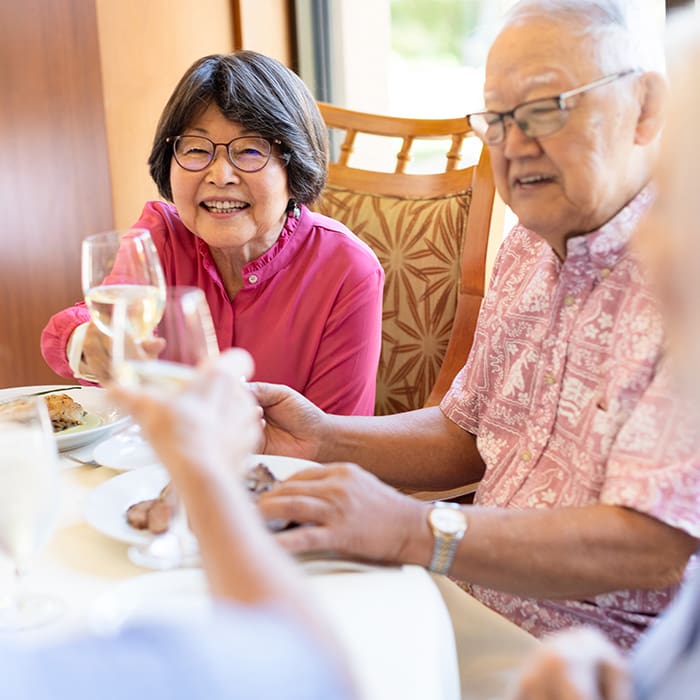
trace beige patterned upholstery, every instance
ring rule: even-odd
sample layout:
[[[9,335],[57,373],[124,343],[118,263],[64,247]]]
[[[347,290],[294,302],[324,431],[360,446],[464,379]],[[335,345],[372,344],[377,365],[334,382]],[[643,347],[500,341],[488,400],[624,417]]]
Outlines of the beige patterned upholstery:
[[[377,380],[376,414],[396,413],[424,406],[435,383],[446,351],[456,309],[460,274],[459,263],[471,196],[470,190],[444,198],[406,199],[355,192],[329,185],[317,205],[318,210],[343,222],[373,248],[386,272],[382,333],[382,350]]]
[[[327,187],[313,208],[344,223],[373,248],[386,272],[384,297],[382,349],[377,381],[376,415],[394,413],[438,403],[467,356],[484,288],[485,260],[494,190],[487,152],[483,151],[476,166],[459,167],[459,152],[463,141],[470,133],[466,120],[410,120],[367,115],[321,104],[321,110],[330,128],[342,128],[346,134],[339,161],[330,165]],[[359,170],[348,165],[354,134],[359,130],[389,135],[398,133],[404,140],[395,173]],[[410,157],[405,138],[409,138],[448,136],[447,172],[415,175],[404,172]]]

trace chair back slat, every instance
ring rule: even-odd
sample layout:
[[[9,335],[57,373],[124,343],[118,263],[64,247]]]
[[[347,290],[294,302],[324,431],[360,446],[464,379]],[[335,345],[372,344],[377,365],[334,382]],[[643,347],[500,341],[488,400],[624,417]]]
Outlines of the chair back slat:
[[[375,250],[385,270],[382,353],[378,372],[376,414],[393,413],[438,403],[468,355],[484,289],[487,246],[495,188],[486,149],[482,149],[464,117],[449,119],[411,119],[364,113],[319,102],[319,107],[330,131],[345,132],[336,162],[330,162],[327,186],[314,208],[342,222]],[[399,140],[400,148],[386,150],[386,162],[376,167],[358,163],[363,155],[359,138],[368,136],[378,140]],[[438,146],[430,172],[415,172],[425,143]]]
[[[354,144],[357,133],[356,129],[347,129],[345,132],[345,137],[339,149],[338,162],[341,165],[347,165],[354,150]]]

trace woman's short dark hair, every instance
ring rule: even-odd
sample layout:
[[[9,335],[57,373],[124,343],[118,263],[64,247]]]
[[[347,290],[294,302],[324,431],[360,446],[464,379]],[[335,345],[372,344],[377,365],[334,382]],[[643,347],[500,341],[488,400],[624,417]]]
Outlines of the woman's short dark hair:
[[[172,146],[167,140],[183,133],[210,105],[214,105],[230,120],[264,137],[282,142],[279,147],[287,162],[289,196],[300,203],[309,204],[316,200],[325,184],[328,160],[328,142],[327,129],[313,97],[303,81],[292,71],[277,60],[249,50],[242,50],[230,54],[206,56],[196,61],[182,77],[166,105],[160,118],[148,162],[151,175],[162,197],[172,202],[170,178]]]

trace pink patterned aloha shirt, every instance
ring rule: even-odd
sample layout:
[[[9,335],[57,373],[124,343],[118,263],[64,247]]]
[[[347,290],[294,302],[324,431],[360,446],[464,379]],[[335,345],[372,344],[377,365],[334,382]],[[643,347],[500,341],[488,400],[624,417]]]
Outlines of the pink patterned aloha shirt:
[[[629,506],[700,538],[700,442],[694,425],[669,387],[670,379],[662,364],[663,338],[660,315],[637,257],[628,250],[628,240],[651,200],[650,190],[644,190],[600,230],[568,240],[566,260],[562,262],[539,236],[517,225],[501,247],[481,313],[471,356],[441,403],[444,414],[464,429],[474,434],[487,468],[474,502],[481,505],[515,509],[571,507],[600,503]],[[578,624],[595,624],[621,647],[630,647],[653,618],[667,605],[676,590],[623,590],[578,601],[525,599],[473,585],[469,590],[484,603],[535,635]]]

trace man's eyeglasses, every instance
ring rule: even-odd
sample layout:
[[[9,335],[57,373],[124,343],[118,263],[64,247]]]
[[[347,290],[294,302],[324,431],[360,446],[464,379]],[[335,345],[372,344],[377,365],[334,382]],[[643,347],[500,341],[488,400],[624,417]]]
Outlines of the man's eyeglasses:
[[[506,119],[511,119],[528,138],[536,138],[553,134],[564,126],[569,110],[573,108],[568,102],[571,98],[629,75],[639,72],[639,69],[631,68],[606,76],[587,84],[548,98],[536,99],[519,104],[511,110],[506,112],[486,111],[467,115],[467,119],[474,132],[489,146],[499,145],[504,140],[506,133]]]
[[[230,161],[233,166],[242,172],[251,173],[262,170],[267,164],[271,156],[274,144],[281,144],[277,139],[273,141],[263,137],[249,136],[237,137],[226,143],[215,143],[204,136],[182,135],[166,141],[172,142],[174,158],[183,169],[190,171],[200,171],[204,169],[214,160],[216,149],[220,146],[225,147]]]

